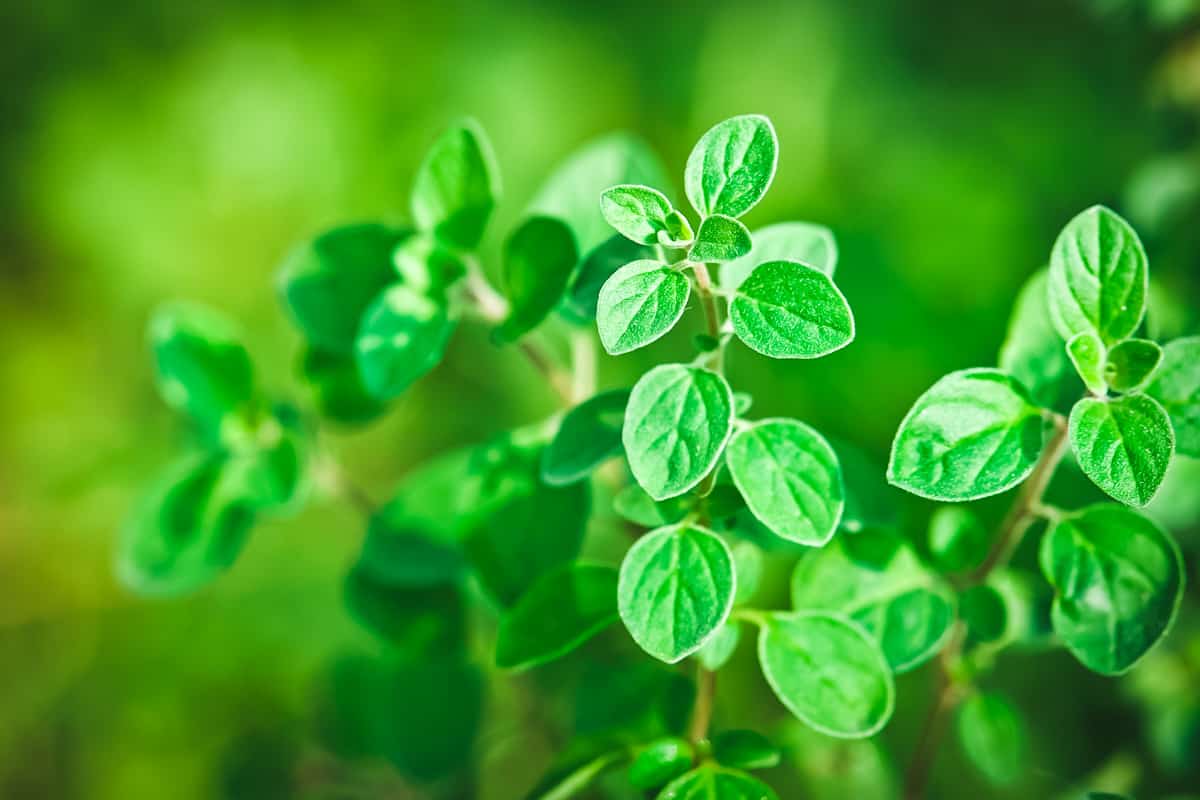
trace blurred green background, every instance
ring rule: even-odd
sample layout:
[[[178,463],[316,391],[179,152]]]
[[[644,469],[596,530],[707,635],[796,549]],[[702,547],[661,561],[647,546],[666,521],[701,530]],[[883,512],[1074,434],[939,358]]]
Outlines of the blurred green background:
[[[775,188],[746,220],[752,228],[790,218],[830,225],[842,249],[837,278],[858,317],[854,345],[821,362],[771,363],[739,349],[730,361],[732,382],[756,395],[755,414],[797,416],[882,458],[897,424],[916,396],[945,371],[993,363],[1018,286],[1045,261],[1056,232],[1076,211],[1100,201],[1128,214],[1143,235],[1167,311],[1158,317],[1165,333],[1195,332],[1200,293],[1200,43],[1193,0],[1056,0],[596,3],[194,2],[5,1],[0,7],[0,798],[427,797],[392,766],[334,756],[320,734],[321,683],[337,659],[379,648],[344,610],[341,582],[361,543],[361,520],[337,502],[318,497],[300,517],[261,525],[233,571],[196,595],[166,602],[137,599],[115,583],[113,541],[132,501],[185,435],[156,394],[142,333],[150,309],[165,299],[188,298],[219,306],[241,322],[266,385],[294,396],[298,339],[279,311],[272,275],[291,244],[339,221],[405,218],[408,187],[423,150],[453,116],[474,115],[493,137],[506,195],[490,233],[492,252],[556,161],[592,137],[619,128],[644,136],[678,176],[693,141],[715,121],[744,112],[769,114],[782,142]],[[1011,797],[1051,797],[1091,781],[1159,798],[1200,784],[1200,655],[1193,588],[1189,611],[1144,676],[1115,682],[1091,676],[1064,654],[1011,657],[998,680],[1019,699],[1034,725],[1035,773]],[[484,330],[468,327],[442,364],[377,425],[335,438],[349,470],[380,499],[404,472],[432,455],[546,415],[555,403],[515,352],[491,349]],[[560,744],[532,718],[529,680],[489,680],[471,780],[442,796],[518,798],[534,784]],[[827,754],[815,744],[769,775],[787,799],[804,795],[806,771],[835,770],[838,758],[903,765],[926,702],[927,673],[901,679],[899,711],[875,750]],[[688,354],[686,334],[602,365],[601,386],[623,385],[651,363]],[[727,720],[778,723],[781,709],[747,676],[722,699]],[[937,797],[991,796],[948,743],[937,771]],[[1195,577],[1195,512],[1174,523]],[[1196,510],[1200,476],[1174,482]],[[917,525],[929,507],[909,504]]]

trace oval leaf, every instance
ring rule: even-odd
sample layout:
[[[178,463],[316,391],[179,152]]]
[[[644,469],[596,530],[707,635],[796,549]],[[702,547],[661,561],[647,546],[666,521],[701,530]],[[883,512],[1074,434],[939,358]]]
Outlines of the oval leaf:
[[[658,243],[658,232],[668,231],[668,217],[673,211],[670,201],[660,192],[650,187],[626,184],[608,188],[600,196],[601,212],[608,223],[622,235],[639,244],[650,245]]]
[[[503,253],[501,275],[503,286],[511,306],[508,318],[495,330],[494,339],[499,342],[512,342],[537,326],[554,308],[562,298],[578,257],[574,238],[570,230],[562,221],[549,217],[534,216],[524,221],[506,240]]]
[[[666,787],[658,796],[657,800],[778,800],[778,795],[768,786],[752,776],[732,769],[722,768],[712,764],[706,764],[679,778]]]
[[[496,665],[506,669],[525,669],[559,658],[580,646],[617,619],[617,571],[609,566],[572,564],[543,575],[501,619],[496,640]]]
[[[1097,335],[1090,332],[1076,334],[1066,345],[1068,354],[1075,369],[1089,391],[1098,395],[1104,394],[1107,387],[1105,380],[1105,347]]]
[[[959,572],[975,568],[983,559],[989,547],[988,533],[977,517],[964,506],[942,506],[935,511],[931,518],[927,534],[929,551],[935,564],[945,572]]]
[[[918,399],[901,424],[892,447],[887,479],[893,484],[922,497],[945,501],[971,500],[1003,492],[1020,483],[1030,474],[1042,451],[1047,423],[1017,381],[995,369],[974,369],[947,374]]]
[[[769,615],[759,637],[759,659],[768,683],[783,704],[799,719],[822,734],[842,738],[863,738],[879,732],[893,712],[895,690],[891,671],[877,644],[859,626],[839,617],[813,612]]]
[[[689,260],[701,262],[722,262],[736,259],[749,253],[752,245],[750,233],[742,223],[729,216],[715,214],[704,219],[696,235],[695,241],[688,254]]]
[[[780,260],[760,264],[740,286],[730,305],[730,315],[736,335],[753,350],[773,358],[814,358],[831,353],[849,344],[855,336],[854,320],[848,304],[829,276],[814,268],[797,262]]]
[[[1049,300],[1052,320],[1064,340],[1085,332],[1097,334],[1106,346],[1121,341],[1136,330],[1144,315],[1148,285],[1147,258],[1137,234],[1127,222],[1111,210],[1102,206],[1093,206],[1079,214],[1066,225],[1055,242],[1050,261]]]
[[[781,759],[781,750],[764,736],[754,730],[731,730],[721,732],[712,737],[711,743],[713,757],[717,762],[726,766],[744,769],[767,769],[778,765]]]
[[[1042,269],[1029,278],[1021,290],[1010,319],[1006,337],[999,354],[998,363],[1000,369],[1016,378],[1028,391],[1038,405],[1066,412],[1083,391],[1072,368],[1063,340],[1051,321],[1048,300],[1048,272]]]
[[[1168,412],[1176,435],[1176,447],[1181,454],[1200,458],[1200,336],[1177,339],[1164,346],[1163,361],[1152,383],[1145,390],[1160,402]]]
[[[630,392],[627,388],[601,393],[578,405],[566,414],[554,438],[544,452],[541,469],[543,481],[551,485],[564,485],[576,482],[586,477],[603,462],[619,454],[622,450],[621,437],[625,411]]]
[[[1129,392],[1138,389],[1153,376],[1163,359],[1163,350],[1155,342],[1144,339],[1129,339],[1115,345],[1108,353],[1104,371],[1104,379],[1109,387],[1119,392]]]
[[[622,439],[633,476],[654,500],[662,500],[682,494],[697,485],[715,466],[733,430],[732,391],[723,377],[714,372],[696,367],[673,364],[658,366],[642,376],[634,387],[627,407]]]
[[[651,789],[659,787],[689,770],[693,761],[693,749],[687,741],[676,738],[664,738],[650,743],[638,753],[629,769],[629,780],[635,789]]]
[[[1165,635],[1177,612],[1183,593],[1184,576],[1182,559],[1174,541],[1155,524],[1134,511],[1112,504],[1093,505],[1063,519],[1048,531],[1041,543],[1039,559],[1043,573],[1056,591],[1051,617],[1056,634],[1082,664],[1095,672],[1110,675],[1126,672]]]
[[[470,251],[477,247],[500,193],[499,176],[491,146],[482,129],[472,120],[466,120],[447,130],[432,146],[418,170],[414,183],[411,199],[413,218],[421,229],[432,231],[437,238],[453,248]]]
[[[732,607],[736,582],[731,552],[722,539],[706,529],[686,524],[656,529],[640,538],[628,551],[621,566],[618,590],[618,603],[621,619],[638,645],[649,654],[667,663],[674,663],[699,650],[726,620]]]
[[[761,115],[745,115],[726,120],[716,125],[703,135],[689,156],[685,171],[685,190],[689,201],[702,218],[715,214],[740,217],[756,204],[766,192],[775,174],[778,152],[776,134],[769,120]]]
[[[1016,708],[1002,695],[989,692],[972,694],[962,705],[958,712],[957,725],[959,740],[967,757],[991,783],[1002,786],[1013,783],[1024,774],[1028,757],[1028,740],[1023,719]]]
[[[759,422],[738,432],[731,440],[726,451],[726,461],[733,479],[751,511],[766,527],[781,538],[812,546],[821,546],[831,538],[836,530],[844,507],[844,491],[837,456],[821,435],[805,424],[792,420],[776,419]]]
[[[597,325],[602,345],[609,354],[618,355],[640,348],[660,338],[673,328],[684,312],[690,292],[690,283],[686,276],[677,270],[652,260],[638,260],[623,266],[606,281],[599,294],[596,313]]]
[[[1166,472],[1174,445],[1174,435],[1167,412],[1153,399],[1144,395],[1127,395],[1111,400],[1084,398],[1077,403],[1070,414],[1069,429],[1071,444],[1081,469],[1093,482],[1113,498],[1132,506],[1145,506],[1159,489]]]
[[[365,386],[373,397],[384,400],[393,398],[403,393],[411,384],[434,368],[441,360],[456,323],[450,319],[445,305],[404,285],[395,285],[383,292],[368,310],[363,318],[355,348],[358,367]]]
[[[747,254],[721,266],[719,283],[727,291],[735,291],[759,264],[780,260],[796,261],[815,268],[832,277],[836,267],[838,251],[832,232],[824,226],[802,222],[784,222],[767,226],[753,232],[751,249]]]

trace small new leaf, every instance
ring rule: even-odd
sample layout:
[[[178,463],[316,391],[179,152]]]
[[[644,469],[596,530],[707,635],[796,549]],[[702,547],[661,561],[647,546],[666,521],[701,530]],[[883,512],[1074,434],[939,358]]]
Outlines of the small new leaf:
[[[968,698],[958,711],[957,730],[960,743],[967,757],[991,783],[1002,786],[1010,784],[1019,779],[1026,770],[1028,757],[1028,738],[1023,720],[1017,709],[1002,695],[989,692],[978,692]]]
[[[760,633],[758,645],[759,658],[766,680],[781,702],[799,719],[819,732],[838,738],[865,738],[879,731],[891,716],[895,700],[895,689],[891,670],[879,647],[861,627],[839,616],[813,612],[770,614]]]
[[[1050,311],[1056,328],[1065,340],[1084,332],[1095,333],[1107,347],[1124,339],[1136,330],[1144,315],[1148,285],[1147,258],[1137,234],[1127,222],[1111,210],[1102,206],[1093,206],[1073,218],[1059,234],[1051,254],[1049,278]]]
[[[543,575],[502,618],[497,632],[496,651],[496,665],[505,669],[525,669],[559,658],[575,649],[617,620],[617,570],[601,565],[570,564]]]
[[[1069,421],[1069,434],[1072,447],[1081,470],[1098,486],[1112,497],[1126,504],[1140,507],[1146,505],[1156,493],[1164,478],[1174,446],[1174,435],[1168,415],[1158,402],[1146,395],[1132,394],[1109,400],[1086,398],[1079,401],[1072,410]]]
[[[732,555],[722,539],[710,531],[693,525],[682,524],[652,531],[639,539],[630,549],[622,562],[617,593],[620,616],[635,641],[647,653],[667,663],[674,663],[699,650],[726,620],[732,607],[736,583]]]
[[[625,411],[630,392],[627,388],[599,393],[569,411],[563,419],[556,435],[544,452],[541,467],[543,481],[551,485],[564,485],[576,482],[586,477],[603,462],[619,454],[622,448],[621,437]]]
[[[658,243],[659,232],[670,232],[668,220],[674,210],[669,200],[660,192],[647,186],[631,185],[618,185],[605,190],[600,199],[601,211],[606,221],[623,236],[638,244],[649,245]]]
[[[1089,391],[1096,395],[1101,396],[1105,394],[1107,387],[1105,379],[1105,362],[1106,354],[1104,344],[1096,334],[1089,332],[1075,334],[1067,343],[1067,352],[1076,371]]]
[[[838,250],[832,233],[827,227],[803,222],[782,222],[752,232],[752,248],[747,254],[722,266],[720,272],[720,285],[727,291],[735,291],[758,265],[769,261],[786,260],[799,262],[815,268],[832,277],[837,264]]]
[[[703,219],[717,213],[739,218],[756,204],[766,192],[774,176],[777,164],[778,148],[775,132],[769,120],[761,115],[746,115],[729,119],[717,124],[703,135],[689,156],[685,171],[685,190],[689,201]]]
[[[1023,387],[1007,374],[991,369],[973,369],[948,374],[921,396],[902,422],[893,444],[888,470],[888,481],[919,496],[942,501],[966,501],[1000,493],[1020,483],[1030,474],[1042,451],[1047,423],[1029,399]]]
[[[734,260],[749,253],[752,243],[749,231],[742,223],[732,217],[715,214],[704,219],[701,224],[689,253],[689,259],[698,262],[722,262]]]
[[[1133,511],[1110,503],[1090,506],[1057,522],[1043,538],[1039,556],[1041,570],[1056,591],[1051,617],[1056,635],[1084,666],[1101,674],[1114,675],[1128,671],[1166,634],[1178,610],[1184,587],[1183,562],[1176,544],[1155,523]]]
[[[574,238],[569,228],[559,220],[549,217],[535,216],[527,219],[513,232],[505,243],[502,260],[501,279],[511,307],[508,318],[493,332],[495,340],[502,343],[515,341],[538,325],[554,308],[562,298],[578,258]]]
[[[713,758],[719,763],[725,766],[749,770],[756,769],[768,769],[778,765],[781,759],[781,750],[764,736],[754,730],[730,730],[721,732],[712,737],[711,743]]]
[[[1153,377],[1163,359],[1163,350],[1153,341],[1142,339],[1128,339],[1117,344],[1109,351],[1103,373],[1107,385],[1116,391],[1127,392],[1138,390]]]
[[[500,191],[498,172],[490,144],[482,130],[475,121],[467,120],[449,129],[434,143],[417,172],[411,198],[413,218],[419,227],[432,233],[451,248],[468,251],[477,248]]]
[[[600,291],[596,312],[597,326],[602,344],[608,354],[615,355],[626,353],[646,345],[665,335],[677,322],[684,312],[690,292],[690,282],[681,272],[656,261],[640,260],[625,265],[608,279]]]
[[[836,531],[844,506],[844,491],[837,456],[827,442],[811,427],[794,420],[776,419],[763,421],[741,430],[732,438],[726,451],[726,461],[735,484],[755,517],[780,538],[819,548],[828,541]]]
[[[359,372],[367,389],[374,398],[384,400],[396,397],[440,362],[455,325],[445,305],[402,284],[398,284],[384,291],[367,311],[362,321],[355,349]]]
[[[666,787],[658,796],[657,800],[780,800],[774,790],[754,777],[742,772],[708,763],[701,766],[677,779]]]
[[[1200,458],[1200,336],[1177,339],[1168,343],[1164,349],[1163,361],[1146,392],[1158,400],[1168,412],[1176,435],[1176,447],[1181,454]]]
[[[640,485],[654,500],[662,500],[682,494],[697,485],[715,466],[732,432],[733,424],[733,400],[731,388],[720,374],[698,367],[670,364],[656,367],[641,377],[633,389],[626,411],[622,439],[632,473]]]
[[[692,747],[687,741],[671,737],[657,740],[648,744],[635,757],[629,769],[629,780],[634,788],[643,790],[658,788],[691,769],[694,755]]]
[[[751,349],[773,358],[814,358],[831,353],[849,344],[855,336],[854,320],[847,301],[828,275],[815,268],[793,261],[780,260],[761,263],[739,287],[730,305],[730,315],[735,333]]]

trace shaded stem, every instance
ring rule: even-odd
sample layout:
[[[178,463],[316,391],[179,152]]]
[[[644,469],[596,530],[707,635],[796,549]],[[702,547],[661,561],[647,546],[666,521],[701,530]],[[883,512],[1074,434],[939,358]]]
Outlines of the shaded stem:
[[[697,692],[694,706],[687,733],[687,740],[695,745],[707,737],[713,711],[716,683],[716,673],[699,665],[697,677]]]
[[[1065,419],[1056,413],[1052,418],[1055,430],[1029,477],[1022,485],[1012,505],[1001,524],[991,548],[977,569],[968,576],[963,588],[983,584],[994,571],[1006,565],[1030,527],[1045,507],[1041,499],[1065,453],[1068,442],[1068,427]],[[924,721],[918,743],[905,777],[904,800],[919,800],[925,796],[932,769],[951,714],[965,695],[964,687],[953,678],[952,669],[962,654],[965,631],[959,622],[949,644],[938,657],[938,688],[935,701]]]
[[[376,514],[378,506],[364,489],[352,480],[332,454],[326,454],[319,463],[318,472],[318,482],[330,493],[340,498],[369,520]]]

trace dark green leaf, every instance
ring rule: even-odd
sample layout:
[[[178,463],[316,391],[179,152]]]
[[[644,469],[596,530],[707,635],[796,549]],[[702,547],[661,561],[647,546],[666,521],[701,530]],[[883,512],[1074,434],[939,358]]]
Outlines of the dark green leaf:
[[[721,732],[712,737],[711,743],[713,758],[719,763],[725,766],[749,770],[754,769],[767,769],[778,765],[781,758],[781,751],[773,743],[760,733],[752,730],[730,730]]]
[[[1018,780],[1027,769],[1028,743],[1024,722],[1016,708],[1003,695],[987,692],[978,692],[969,697],[959,709],[957,723],[959,741],[968,758],[991,783],[998,785],[1008,785]]]
[[[1174,435],[1168,415],[1159,403],[1146,395],[1127,395],[1109,400],[1086,398],[1079,401],[1071,412],[1069,423],[1070,440],[1080,468],[1098,486],[1113,498],[1130,505],[1143,506],[1151,500],[1165,476],[1174,446]]]
[[[964,506],[943,506],[936,510],[930,520],[928,531],[928,547],[935,563],[943,572],[960,572],[972,569],[981,563],[988,549],[989,543],[988,533],[977,517]]]
[[[835,452],[842,475],[845,493],[845,501],[840,525],[843,530],[854,532],[871,527],[885,527],[893,525],[897,519],[899,491],[887,482],[884,467],[857,447],[844,440],[833,437],[826,437]]]
[[[855,325],[848,303],[827,274],[798,262],[781,260],[762,263],[741,283],[730,305],[730,316],[736,335],[753,350],[773,358],[814,358],[829,354],[849,344],[855,336]]]
[[[668,663],[676,662],[700,649],[728,617],[733,603],[736,581],[732,556],[726,544],[711,531],[692,525],[679,525],[655,530],[638,539],[628,552],[621,565],[618,598],[621,619],[638,645],[652,656]]]
[[[696,486],[716,465],[733,429],[732,391],[722,375],[701,368],[675,364],[657,366],[641,377],[634,387],[627,407],[622,439],[632,472],[640,485],[655,501],[681,495]]]
[[[958,599],[959,613],[967,628],[967,645],[997,641],[1004,635],[1008,627],[1006,603],[995,587],[984,584],[969,587],[961,592]]]
[[[456,323],[449,316],[445,304],[399,283],[384,291],[368,309],[362,321],[355,349],[359,372],[370,394],[383,401],[400,395],[414,382],[435,367],[441,360]]]
[[[556,486],[569,484],[584,479],[605,461],[622,453],[621,438],[625,409],[630,393],[629,389],[619,389],[600,393],[578,405],[565,415],[554,438],[544,452],[541,468],[542,479],[548,484]]]
[[[352,353],[335,353],[308,348],[301,359],[299,371],[311,394],[313,403],[321,415],[333,421],[349,425],[361,424],[376,418],[386,410],[386,405],[369,394],[359,373],[356,359]]]
[[[683,313],[690,293],[690,282],[684,274],[673,268],[652,260],[641,260],[627,264],[611,276],[600,291],[597,308],[597,326],[603,346],[610,355],[617,355],[637,349],[662,337],[675,325]]]
[[[668,217],[674,212],[670,201],[659,191],[647,186],[624,184],[606,189],[600,196],[600,208],[605,220],[622,235],[638,244],[651,245],[658,243],[659,234],[668,232]]]
[[[371,562],[363,558],[347,574],[343,588],[344,599],[350,615],[368,631],[386,641],[394,651],[412,660],[421,660],[436,655],[461,653],[464,648],[466,630],[464,604],[460,590],[453,585],[409,586],[388,581],[386,576],[374,569]]]
[[[1006,338],[999,354],[999,368],[1016,378],[1039,406],[1065,411],[1083,392],[1064,347],[1064,342],[1051,321],[1048,302],[1048,275],[1046,270],[1040,270],[1030,277],[1022,288],[1010,319]]]
[[[681,739],[670,737],[651,742],[642,749],[635,758],[629,770],[629,781],[635,789],[653,789],[662,786],[690,769],[692,765],[693,751],[689,743]]]
[[[946,501],[973,500],[1008,490],[1028,477],[1043,450],[1045,430],[1049,426],[1017,381],[995,369],[973,369],[948,374],[921,396],[902,422],[893,443],[887,478],[892,484],[925,498]]]
[[[1166,345],[1161,366],[1146,391],[1160,402],[1168,412],[1176,435],[1176,446],[1181,454],[1200,458],[1200,336],[1174,340]]]
[[[761,115],[743,115],[720,122],[703,135],[689,156],[685,171],[685,188],[688,199],[702,218],[717,214],[740,217],[756,204],[766,192],[774,176],[777,164],[778,148],[775,132],[769,120]]]
[[[1084,332],[1075,335],[1067,343],[1067,352],[1076,371],[1088,389],[1094,394],[1102,395],[1106,392],[1105,369],[1106,350],[1103,343],[1097,335],[1091,332]]]
[[[568,283],[567,289],[559,308],[559,313],[570,321],[580,325],[591,325],[596,319],[599,294],[607,280],[619,269],[629,263],[654,257],[654,249],[636,244],[619,235],[615,235],[592,250],[578,266]]]
[[[1042,539],[1039,559],[1043,573],[1057,591],[1052,612],[1053,628],[1066,647],[1090,670],[1111,675],[1126,672],[1165,635],[1176,614],[1183,592],[1184,573],[1181,556],[1174,542],[1150,520],[1128,509],[1108,503],[1086,508],[1057,522]]]
[[[472,752],[482,713],[483,699],[483,681],[478,668],[456,659],[429,659],[389,667],[384,674],[382,685],[368,699],[380,708],[377,719],[381,724],[382,752],[402,773],[418,780],[429,781],[470,769]]]
[[[549,217],[530,217],[513,232],[505,243],[501,272],[502,282],[511,307],[509,316],[496,330],[494,336],[500,342],[513,342],[538,325],[562,299],[578,257],[574,238],[569,228],[559,220]]]
[[[732,217],[719,214],[715,214],[705,218],[702,222],[688,256],[690,260],[700,262],[722,262],[731,261],[749,253],[752,246],[751,236],[747,228],[740,222]]]
[[[719,767],[713,764],[705,764],[680,777],[666,787],[658,796],[657,800],[779,800],[778,795],[768,786],[752,776],[735,770]]]
[[[724,290],[735,291],[759,264],[777,260],[797,261],[815,268],[832,277],[837,263],[838,251],[832,232],[824,226],[801,222],[784,222],[771,225],[753,232],[752,237],[753,244],[749,252],[735,260],[723,265],[720,270],[720,284]]]
[[[417,172],[411,197],[413,218],[419,227],[432,233],[450,247],[461,250],[473,250],[478,246],[500,193],[499,176],[491,146],[481,128],[472,120],[465,120],[450,128],[433,144]]]
[[[1104,378],[1110,388],[1122,392],[1129,392],[1139,389],[1153,377],[1163,358],[1163,350],[1155,342],[1143,339],[1129,339],[1114,345],[1108,353],[1104,371]]]

